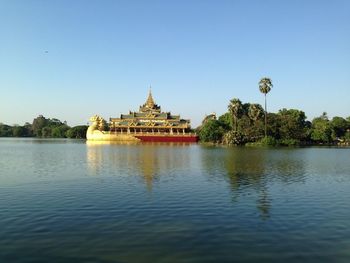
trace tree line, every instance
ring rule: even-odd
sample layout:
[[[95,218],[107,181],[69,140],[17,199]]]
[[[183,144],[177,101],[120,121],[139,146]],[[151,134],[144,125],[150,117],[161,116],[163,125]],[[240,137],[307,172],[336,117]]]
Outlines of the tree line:
[[[46,118],[40,114],[38,117],[34,119],[32,123],[26,122],[23,126],[17,125],[12,126],[0,123],[0,137],[29,137],[52,138],[80,138],[78,139],[86,138],[86,133],[88,126],[82,125],[72,127],[68,126],[66,122],[63,122],[55,118]]]
[[[341,144],[350,145],[350,117],[345,118],[337,116],[329,119],[326,112],[309,122],[304,112],[297,109],[282,109],[275,113],[268,112],[266,96],[271,90],[273,86],[271,79],[265,77],[258,82],[259,90],[264,96],[264,109],[260,104],[252,103],[243,103],[237,98],[231,99],[227,108],[227,112],[217,118],[214,114],[207,116],[196,130],[199,135],[200,141],[204,142],[217,143],[229,145],[294,145],[327,144]],[[31,124],[27,122],[23,126],[15,125],[11,126],[0,123],[0,137],[30,137],[53,138],[86,138],[86,133],[88,126],[84,125],[69,127],[66,123],[54,118],[46,118],[41,115],[34,119]]]
[[[260,104],[248,103],[243,103],[237,98],[230,100],[227,112],[217,118],[215,115],[211,115],[204,119],[201,126],[196,129],[202,142],[220,143],[230,145],[299,145],[322,144],[350,144],[350,117],[345,118],[337,116],[330,120],[325,112],[320,116],[315,118],[310,122],[303,111],[296,109],[282,109],[275,113],[267,112],[266,96],[273,86],[270,78],[262,78],[259,83],[259,91],[265,95],[265,109]]]

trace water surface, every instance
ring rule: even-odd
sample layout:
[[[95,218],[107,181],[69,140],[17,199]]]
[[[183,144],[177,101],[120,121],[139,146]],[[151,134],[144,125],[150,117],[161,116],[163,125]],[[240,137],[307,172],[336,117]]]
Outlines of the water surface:
[[[239,262],[350,262],[350,148],[281,148],[275,149],[207,147],[199,145],[174,144],[92,144],[77,140],[0,139],[0,262]]]

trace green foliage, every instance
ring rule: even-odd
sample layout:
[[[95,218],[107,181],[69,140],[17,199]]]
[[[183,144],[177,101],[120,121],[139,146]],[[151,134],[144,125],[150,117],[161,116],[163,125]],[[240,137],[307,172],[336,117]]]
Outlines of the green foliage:
[[[220,124],[224,129],[228,131],[229,130],[231,130],[233,126],[232,125],[232,119],[229,112],[228,112],[224,114],[219,117],[218,120]]]
[[[320,117],[314,118],[312,122],[311,133],[311,139],[316,142],[321,143],[330,143],[332,139],[332,126],[328,118],[326,113],[323,113]]]
[[[264,94],[265,96],[265,106],[264,110],[265,120],[265,138],[267,135],[267,108],[266,97],[267,93],[269,93],[273,86],[271,79],[264,77],[266,78],[262,78],[259,82],[259,88],[260,92]]]
[[[52,128],[48,126],[46,126],[42,128],[41,131],[41,137],[48,138],[46,137],[51,137]]]
[[[276,146],[278,145],[278,141],[274,138],[270,136],[268,136],[260,139],[259,141],[246,143],[246,146],[250,146],[269,147]]]
[[[58,138],[62,138],[66,137],[66,133],[69,129],[69,127],[68,126],[63,124],[64,125],[57,126],[52,128],[50,137]]]
[[[211,142],[218,143],[222,141],[222,138],[225,130],[221,125],[221,123],[217,120],[209,120],[202,126],[199,132],[199,136],[201,141],[204,142]]]
[[[260,92],[266,95],[266,94],[270,92],[270,91],[273,86],[271,79],[269,78],[263,77],[265,78],[262,78],[259,82],[259,88]]]
[[[12,133],[14,137],[23,137],[27,136],[27,129],[26,131],[25,127],[21,126],[14,126],[12,129]]]
[[[307,143],[307,144],[314,143],[318,144],[349,141],[350,139],[350,118],[334,117],[330,122],[325,112],[319,117],[315,118],[312,122],[307,121],[305,113],[303,111],[295,109],[282,109],[275,113],[270,113],[264,114],[264,110],[260,104],[243,103],[238,98],[230,100],[228,107],[228,112],[220,116],[218,121],[209,123],[200,133],[200,139],[203,141],[217,142],[221,141],[225,144],[232,145],[240,145],[246,143],[250,145],[257,145],[270,146],[277,145],[294,146]],[[266,95],[272,89],[272,84],[271,80],[267,78],[263,78],[259,83],[259,90]],[[262,138],[265,134],[266,138]]]
[[[231,130],[231,131],[226,132],[223,137],[223,143],[227,145],[243,145],[245,142],[245,138],[243,134],[244,133],[238,132],[240,131],[235,131]]]
[[[262,107],[258,104],[243,103],[238,99],[232,99],[228,107],[229,111],[228,113],[231,117],[233,125],[233,130],[238,132],[244,137],[244,141],[255,141],[261,138],[262,123],[260,119],[263,115],[263,111]],[[236,143],[232,143],[231,138],[233,134],[227,133],[227,138],[226,142],[229,144],[242,144],[239,139]]]
[[[300,145],[300,141],[296,139],[288,138],[289,139],[285,138],[287,139],[282,139],[278,140],[278,144],[284,146],[296,146]]]
[[[31,125],[27,123],[23,126],[16,125],[12,126],[7,125],[3,124],[0,123],[0,137],[28,137],[32,136],[32,134]]]
[[[49,120],[44,117],[45,116],[39,115],[38,117],[33,120],[32,127],[33,132],[34,136],[41,137],[41,136],[45,137],[42,133],[42,129],[46,126],[47,126]]]
[[[264,110],[260,104],[249,104],[248,111],[248,116],[252,121],[256,121],[264,116]]]
[[[17,125],[11,126],[0,123],[0,137],[29,137],[31,136],[49,138],[64,138],[66,137],[71,138],[86,138],[86,133],[88,126],[84,125],[76,126],[71,128],[65,123],[67,122],[62,122],[58,119],[55,118],[49,119],[41,115],[33,120],[33,125],[27,122],[22,126]]]
[[[284,139],[286,140],[290,140],[294,139],[297,141],[305,140],[307,136],[306,121],[306,116],[304,112],[299,110],[293,109],[283,109],[278,111],[278,117],[280,118],[279,123],[279,136]]]
[[[3,137],[11,137],[13,135],[12,128],[11,126],[3,124],[0,124],[0,136]]]
[[[246,141],[250,141],[251,142],[259,140],[262,136],[264,132],[264,125],[262,120],[252,121],[247,115],[243,115],[238,124],[239,128],[239,132],[240,130],[244,135]]]
[[[237,131],[238,127],[238,119],[242,116],[243,112],[243,109],[242,104],[240,100],[236,98],[232,99],[231,99],[229,104],[228,106],[228,110],[231,116],[234,130]]]
[[[26,135],[25,136],[29,137],[33,136],[33,133],[32,124],[31,124],[27,122],[26,122],[23,127],[24,127],[26,131]]]
[[[267,135],[275,138],[276,139],[280,139],[280,125],[281,127],[280,119],[279,115],[275,113],[268,113],[267,120]]]
[[[331,122],[331,125],[333,129],[333,139],[341,138],[344,137],[345,133],[346,133],[348,128],[350,128],[349,123],[347,120],[341,117],[336,116],[336,117],[333,118]]]
[[[66,137],[71,138],[82,139],[86,138],[86,132],[88,128],[88,126],[84,125],[80,125],[82,126],[76,126],[69,129],[66,133]]]
[[[48,126],[50,126],[55,127],[64,125],[66,123],[63,123],[59,120],[55,118],[51,118],[53,119],[48,119]]]
[[[202,122],[202,125],[204,125],[207,121],[212,119],[216,120],[216,114],[215,113],[211,113],[211,114],[205,116],[205,117]]]
[[[58,119],[54,118],[48,119],[41,115],[36,118],[33,121],[32,127],[33,135],[37,137],[54,138],[65,138],[67,130],[71,127],[67,126],[65,122],[62,122]]]
[[[274,137],[268,136],[263,138],[258,142],[263,146],[274,146],[278,145],[278,144],[277,140]]]
[[[280,145],[285,146],[295,146],[307,143],[329,143],[335,141],[343,142],[350,139],[350,120],[339,117],[334,117],[330,122],[325,112],[319,117],[314,119],[312,123],[306,120],[306,116],[303,111],[295,109],[282,109],[275,113],[268,113],[266,127],[267,137],[264,139],[264,121],[263,108],[258,104],[243,103],[238,99],[232,99],[228,107],[230,111],[220,116],[218,120],[213,120],[201,127],[202,129],[198,132],[200,136],[201,141],[218,143],[219,142],[229,145],[240,145],[244,144],[266,146]]]

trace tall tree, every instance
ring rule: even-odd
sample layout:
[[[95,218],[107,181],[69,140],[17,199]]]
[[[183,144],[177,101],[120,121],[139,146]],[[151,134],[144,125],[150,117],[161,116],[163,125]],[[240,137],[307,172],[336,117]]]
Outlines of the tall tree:
[[[228,106],[228,109],[230,113],[233,120],[234,131],[237,131],[238,125],[238,120],[242,114],[242,102],[237,98],[233,98],[235,99],[230,100],[230,102]]]
[[[263,77],[259,82],[259,88],[260,92],[264,94],[265,100],[265,138],[267,135],[267,107],[266,96],[270,91],[273,86],[271,79],[269,78]]]

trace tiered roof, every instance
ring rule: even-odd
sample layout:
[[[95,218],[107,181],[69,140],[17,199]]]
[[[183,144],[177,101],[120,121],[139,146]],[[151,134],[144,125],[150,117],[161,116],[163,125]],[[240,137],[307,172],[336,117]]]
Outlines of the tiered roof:
[[[190,121],[188,120],[181,119],[179,115],[173,115],[169,112],[161,112],[161,107],[156,104],[153,98],[151,91],[149,91],[148,97],[145,103],[139,107],[139,112],[134,112],[130,111],[129,114],[121,114],[120,118],[110,118],[111,126],[116,127],[138,127],[142,128],[146,127],[167,128],[180,128],[185,129],[190,128]]]
[[[140,107],[139,111],[142,112],[161,112],[161,107],[156,104],[155,104],[154,100],[152,96],[151,90],[150,89],[148,97],[145,103],[141,106]]]

